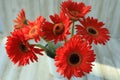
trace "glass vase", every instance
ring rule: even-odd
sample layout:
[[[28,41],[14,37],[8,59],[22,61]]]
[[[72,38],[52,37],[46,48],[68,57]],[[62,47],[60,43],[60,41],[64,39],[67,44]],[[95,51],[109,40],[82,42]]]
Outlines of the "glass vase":
[[[53,76],[54,80],[68,80],[68,79],[61,75],[59,75],[61,74],[56,71],[57,70],[57,66],[56,68],[54,59],[56,54],[55,53],[56,49],[60,47],[60,45],[61,47],[63,43],[57,43],[56,45],[52,42],[46,45],[47,51],[44,52],[47,54],[47,60],[49,68],[50,74]],[[83,78],[78,78],[74,76],[69,80],[87,80],[86,76],[82,77]]]

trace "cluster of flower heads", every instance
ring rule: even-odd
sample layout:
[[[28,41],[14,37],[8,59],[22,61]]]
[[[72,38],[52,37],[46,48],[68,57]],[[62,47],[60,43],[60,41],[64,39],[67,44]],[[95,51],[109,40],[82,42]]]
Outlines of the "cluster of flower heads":
[[[85,73],[89,73],[92,71],[93,61],[94,63],[96,54],[95,56],[94,50],[90,49],[92,48],[91,44],[101,44],[105,45],[106,43],[110,38],[108,29],[104,27],[104,23],[103,22],[99,22],[97,18],[95,18],[88,16],[87,18],[86,14],[88,14],[91,10],[91,6],[87,6],[82,2],[75,2],[71,0],[66,0],[68,1],[62,1],[60,9],[61,9],[59,14],[50,15],[50,17],[51,21],[47,21],[43,16],[39,16],[36,20],[32,21],[28,20],[25,15],[25,11],[22,9],[15,20],[14,21],[15,23],[14,30],[15,31],[11,32],[11,35],[7,37],[6,48],[6,49],[8,56],[14,64],[18,63],[18,66],[23,66],[29,64],[30,61],[35,62],[33,61],[38,61],[37,53],[38,54],[43,55],[42,52],[46,50],[46,47],[42,46],[40,47],[36,47],[36,44],[33,44],[29,43],[29,40],[34,39],[36,43],[43,39],[48,43],[52,41],[55,45],[59,42],[65,42],[60,47],[56,48],[55,52],[54,52],[56,55],[54,59],[55,60],[55,64],[57,68],[57,72],[58,72],[69,80],[74,76],[77,77],[81,77],[85,75]]]

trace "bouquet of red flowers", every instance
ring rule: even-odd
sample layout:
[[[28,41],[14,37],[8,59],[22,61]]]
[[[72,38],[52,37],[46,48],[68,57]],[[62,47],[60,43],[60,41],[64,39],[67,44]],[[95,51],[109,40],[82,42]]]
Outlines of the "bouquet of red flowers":
[[[25,12],[24,9],[22,9],[15,20],[14,19],[15,24],[13,32],[7,37],[6,48],[7,55],[14,64],[18,64],[18,66],[23,66],[27,65],[31,61],[33,62],[38,60],[37,54],[42,55],[43,55],[43,51],[50,57],[54,59],[57,70],[55,70],[65,77],[70,80],[72,76],[79,77],[81,77],[85,75],[85,73],[90,73],[92,70],[93,62],[95,61],[95,57],[96,55],[92,49],[92,44],[100,44],[105,45],[106,43],[110,38],[108,29],[104,27],[104,23],[97,20],[99,19],[91,17],[90,16],[86,16],[91,10],[91,6],[87,6],[82,2],[75,2],[71,0],[66,0],[68,1],[63,1],[60,6],[60,13],[58,14],[50,15],[50,20],[52,21],[49,21],[42,16],[39,16],[36,20],[32,21],[26,18]],[[45,41],[47,45],[44,45],[40,43],[41,39]],[[30,40],[31,40],[34,39],[35,43],[31,43]],[[57,44],[60,43],[58,47]]]

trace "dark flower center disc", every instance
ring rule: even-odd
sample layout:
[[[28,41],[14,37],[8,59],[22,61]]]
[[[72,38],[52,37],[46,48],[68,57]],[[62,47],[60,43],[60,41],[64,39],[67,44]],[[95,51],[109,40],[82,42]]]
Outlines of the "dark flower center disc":
[[[20,50],[23,52],[27,52],[28,51],[27,47],[23,44],[21,42],[20,46]]]
[[[89,27],[88,31],[93,34],[96,34],[96,31],[94,29],[90,28]]]
[[[74,54],[70,55],[69,59],[70,63],[74,65],[74,64],[78,64],[80,61],[80,56],[77,54]]]
[[[95,28],[89,27],[88,26],[87,31],[88,33],[94,36],[97,36],[98,34],[98,32]]]
[[[53,33],[56,35],[59,35],[63,33],[64,31],[64,25],[62,23],[58,23],[57,25],[56,23],[53,29]]]

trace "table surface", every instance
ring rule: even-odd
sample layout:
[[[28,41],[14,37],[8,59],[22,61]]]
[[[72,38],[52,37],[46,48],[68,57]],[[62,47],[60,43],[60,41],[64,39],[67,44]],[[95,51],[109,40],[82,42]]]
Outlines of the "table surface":
[[[6,54],[4,46],[5,42],[3,40],[0,45],[0,56],[1,54],[0,59],[0,80],[58,80],[53,78],[55,77],[50,73],[50,69],[49,69],[47,56],[39,56],[39,60],[38,62],[30,63],[31,64],[23,67],[17,67],[17,65],[14,65],[9,59]],[[94,65],[93,70],[90,74],[88,74],[82,78],[80,79],[71,79],[74,80],[120,80],[120,52],[119,47],[115,46],[119,44],[119,40],[111,39],[111,41],[105,46],[97,45],[97,48],[95,45],[94,48],[97,56],[96,57],[96,62],[94,63],[95,67]],[[64,79],[59,79],[62,80]]]

